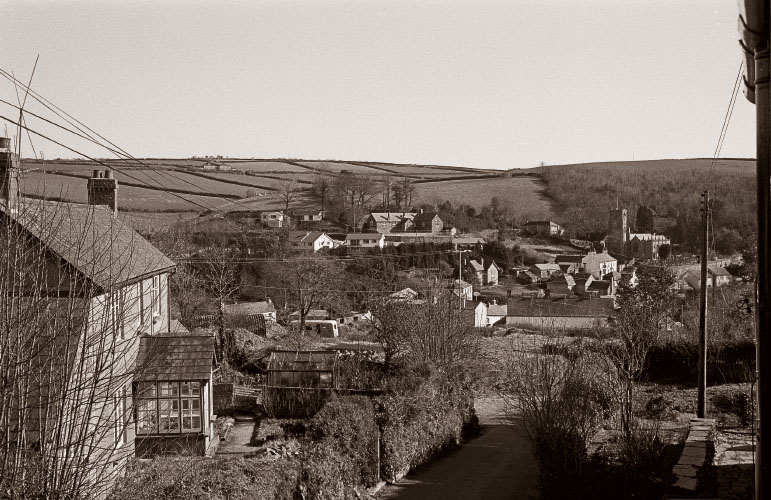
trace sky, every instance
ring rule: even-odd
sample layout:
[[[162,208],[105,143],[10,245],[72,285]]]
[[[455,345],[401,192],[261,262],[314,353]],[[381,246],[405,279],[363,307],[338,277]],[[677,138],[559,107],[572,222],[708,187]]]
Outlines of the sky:
[[[39,54],[32,89],[134,156],[174,158],[209,155],[236,157],[378,161],[505,169],[552,164],[713,156],[742,58],[738,42],[736,0],[616,0],[406,1],[402,0],[300,1],[60,1],[0,0],[0,68],[26,82]],[[755,157],[754,107],[739,94],[721,152],[721,157]],[[108,158],[110,152],[28,116],[27,126],[83,153]],[[33,146],[48,158],[79,156],[33,135]],[[0,78],[0,99],[17,104],[16,90],[8,80]],[[28,98],[25,109],[61,121],[42,106]],[[19,111],[0,103],[0,115],[16,120]],[[28,140],[22,142],[22,156],[33,155]]]

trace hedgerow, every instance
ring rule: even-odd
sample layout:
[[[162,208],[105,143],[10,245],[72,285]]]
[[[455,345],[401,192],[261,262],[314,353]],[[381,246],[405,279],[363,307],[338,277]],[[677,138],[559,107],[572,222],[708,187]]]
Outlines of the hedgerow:
[[[454,366],[451,372],[438,370],[425,373],[427,369],[417,370],[407,369],[396,382],[401,385],[401,390],[392,391],[378,399],[379,407],[379,424],[382,432],[381,471],[385,480],[395,481],[412,469],[428,462],[444,450],[461,443],[465,428],[476,423],[473,407],[473,400],[469,378],[462,376],[462,371]]]

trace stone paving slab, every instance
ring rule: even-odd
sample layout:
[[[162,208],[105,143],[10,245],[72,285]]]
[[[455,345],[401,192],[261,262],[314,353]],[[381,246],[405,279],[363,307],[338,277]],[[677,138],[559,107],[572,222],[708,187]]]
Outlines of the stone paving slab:
[[[673,469],[673,473],[677,479],[673,486],[678,489],[692,492],[696,491],[698,483],[697,476],[699,471],[705,464],[707,453],[707,443],[711,438],[712,432],[714,428],[714,419],[692,419],[690,422],[689,434],[677,465]]]

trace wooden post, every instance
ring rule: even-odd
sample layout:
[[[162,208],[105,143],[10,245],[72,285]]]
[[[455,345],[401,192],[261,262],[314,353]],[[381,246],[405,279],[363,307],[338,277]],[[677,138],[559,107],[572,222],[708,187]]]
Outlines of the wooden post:
[[[697,414],[697,418],[704,418],[706,411],[706,349],[707,314],[708,244],[709,191],[702,192],[702,199],[703,205],[701,209],[702,215],[701,267],[700,282],[700,286],[699,335],[698,383]]]
[[[757,130],[756,140],[757,150],[756,172],[757,176],[757,222],[758,232],[756,316],[757,361],[758,381],[757,389],[758,401],[758,416],[755,479],[755,496],[757,500],[771,500],[771,492],[766,491],[771,477],[771,440],[762,440],[761,431],[764,427],[763,420],[771,416],[771,247],[771,229],[769,225],[769,213],[771,209],[771,195],[770,191],[771,173],[771,102],[769,94],[769,51],[766,43],[766,49],[755,51],[755,95]]]

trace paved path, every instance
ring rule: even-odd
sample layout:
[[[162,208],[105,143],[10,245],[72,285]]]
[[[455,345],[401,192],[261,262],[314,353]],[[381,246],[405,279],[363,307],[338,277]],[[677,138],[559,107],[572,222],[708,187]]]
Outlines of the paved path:
[[[531,451],[529,442],[518,424],[507,419],[501,412],[500,404],[488,400],[476,405],[485,432],[478,438],[464,445],[460,449],[415,473],[409,474],[396,485],[389,485],[378,494],[378,499],[397,500],[449,500],[453,499],[474,500],[532,500],[537,499],[537,469]]]

